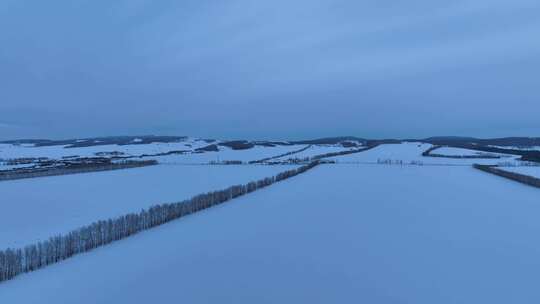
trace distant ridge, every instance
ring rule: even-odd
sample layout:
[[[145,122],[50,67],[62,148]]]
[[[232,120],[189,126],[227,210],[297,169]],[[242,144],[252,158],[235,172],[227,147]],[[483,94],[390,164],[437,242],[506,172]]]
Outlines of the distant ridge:
[[[511,147],[525,147],[540,146],[540,137],[508,137],[500,138],[482,139],[470,137],[444,136],[440,137],[432,137],[421,140],[423,142],[439,145],[471,144],[482,145],[502,146]]]
[[[215,144],[229,147],[233,149],[249,149],[255,146],[269,146],[299,144],[341,145],[354,145],[358,144],[363,145],[399,143],[403,141],[410,142],[422,142],[437,145],[469,145],[490,146],[513,147],[527,147],[540,146],[540,137],[514,137],[492,138],[484,139],[480,138],[457,136],[436,136],[423,139],[369,139],[353,136],[339,136],[335,137],[327,137],[305,140],[287,141],[223,140],[203,139],[209,144]],[[67,148],[84,147],[106,145],[131,145],[140,144],[181,142],[187,140],[189,136],[168,136],[144,135],[142,136],[116,136],[58,140],[40,139],[25,139],[0,141],[1,144],[32,144],[38,147],[43,146],[56,146],[61,145]]]
[[[144,136],[121,136],[99,137],[76,139],[55,140],[39,139],[26,139],[18,140],[0,141],[0,143],[7,144],[33,144],[37,147],[44,146],[56,146],[60,145],[67,146],[67,148],[84,147],[106,145],[110,145],[147,144],[155,142],[178,142],[187,139],[187,136],[164,136],[146,135]]]
[[[291,141],[291,143],[296,144],[338,144],[344,142],[350,141],[354,141],[365,144],[368,140],[367,139],[351,136],[345,136],[341,137],[329,137],[316,139],[308,140],[295,141]]]

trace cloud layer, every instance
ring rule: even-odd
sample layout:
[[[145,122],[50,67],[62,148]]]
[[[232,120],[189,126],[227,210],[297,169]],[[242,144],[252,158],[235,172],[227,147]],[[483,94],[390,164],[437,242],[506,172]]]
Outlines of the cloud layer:
[[[0,2],[0,26],[9,31],[0,31],[0,67],[0,117],[23,127],[16,129],[0,127],[0,138],[35,137],[69,137],[123,134],[183,134],[208,137],[295,138],[344,134],[372,137],[417,137],[441,134],[486,136],[539,135],[540,127],[537,123],[540,107],[537,74],[540,64],[540,21],[537,17],[540,3],[528,0],[506,1],[497,0],[459,1],[443,4],[425,0],[401,1],[345,1],[333,0],[269,1],[157,1],[140,0],[88,1],[57,1],[51,2],[19,0]]]

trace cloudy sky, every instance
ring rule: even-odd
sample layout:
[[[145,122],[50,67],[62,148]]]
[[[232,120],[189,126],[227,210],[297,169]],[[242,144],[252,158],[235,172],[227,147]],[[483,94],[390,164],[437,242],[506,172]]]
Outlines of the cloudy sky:
[[[441,1],[419,0],[368,0],[364,1],[318,0],[227,1],[191,0],[61,0],[55,1],[1,0],[0,8],[0,139],[27,138],[55,138],[139,134],[173,134],[220,138],[289,139],[339,135],[353,135],[367,137],[422,137],[434,135],[466,135],[488,137],[519,135],[540,136],[540,2],[536,0],[469,0]]]

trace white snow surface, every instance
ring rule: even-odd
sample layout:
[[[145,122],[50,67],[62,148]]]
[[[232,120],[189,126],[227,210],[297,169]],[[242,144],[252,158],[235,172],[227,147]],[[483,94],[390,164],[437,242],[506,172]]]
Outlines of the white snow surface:
[[[0,162],[0,171],[5,170],[20,169],[24,168],[28,168],[34,166],[34,164],[24,164],[12,165],[8,165],[4,163]]]
[[[0,182],[0,191],[2,212],[0,214],[0,248],[19,247],[45,239],[60,233],[65,233],[98,220],[119,216],[131,212],[136,212],[156,204],[180,201],[201,193],[222,189],[234,185],[274,175],[280,172],[294,168],[294,166],[209,166],[190,166],[158,165],[149,167],[90,173],[36,178]]]
[[[72,156],[89,157],[96,156],[95,154],[99,152],[122,152],[129,156],[138,156],[144,154],[153,154],[164,153],[172,151],[186,150],[190,151],[208,145],[204,140],[193,139],[189,139],[181,142],[165,143],[137,144],[129,145],[103,145],[86,147],[66,148],[62,145],[56,146],[41,146],[39,147],[23,145],[0,144],[0,159],[31,158],[46,157],[52,159],[60,159],[63,157]]]
[[[70,156],[91,157],[95,156],[99,152],[120,152],[125,153],[125,156],[137,156],[145,154],[153,154],[164,153],[172,151],[189,151],[209,145],[205,141],[198,139],[191,138],[184,141],[179,142],[163,143],[159,142],[147,144],[134,144],[138,141],[131,145],[106,145],[85,147],[69,148],[63,145],[55,146],[45,146],[37,147],[33,145],[22,145],[0,144],[0,159],[31,158],[46,157],[52,159],[59,159]]]
[[[540,146],[518,147],[520,146],[504,146],[488,145],[491,147],[505,149],[510,149],[528,151],[532,151],[537,150],[535,151],[540,151]]]
[[[40,303],[192,303],[412,303],[419,304],[476,303],[539,303],[540,251],[539,190],[467,167],[352,165],[323,165],[307,173],[225,204],[162,226],[69,260],[0,284],[0,302],[21,304]]]
[[[540,166],[518,166],[514,167],[508,166],[510,167],[499,167],[501,168],[498,168],[503,170],[517,173],[532,176],[538,178],[540,178]]]
[[[304,148],[307,145],[278,145],[271,147],[257,145],[250,149],[240,150],[236,150],[223,146],[218,146],[219,151],[215,152],[211,151],[205,151],[201,153],[195,153],[195,149],[211,145],[203,140],[191,138],[181,142],[169,143],[135,144],[131,145],[108,145],[74,148],[65,148],[65,146],[48,146],[38,147],[23,145],[0,144],[0,159],[32,158],[45,157],[52,159],[61,159],[68,156],[91,157],[95,157],[98,152],[121,152],[126,156],[133,156],[152,155],[174,151],[189,151],[185,154],[175,154],[163,156],[145,157],[142,159],[155,159],[163,163],[206,164],[212,161],[237,160],[248,162],[276,156]],[[319,153],[319,149],[313,149],[313,154],[319,154],[326,153],[326,151],[343,149],[342,147],[321,147]],[[0,166],[0,170],[7,169],[11,169],[6,166]]]
[[[486,152],[467,149],[462,148],[448,147],[442,147],[433,151],[432,153],[437,154],[453,156],[471,156],[488,155],[506,157],[513,157],[512,155]]]
[[[299,150],[307,146],[305,145],[287,145],[281,146],[270,147],[262,146],[256,146],[250,149],[238,150],[234,150],[230,148],[221,146],[219,147],[220,151],[215,153],[211,151],[202,153],[184,154],[153,157],[151,158],[157,160],[161,163],[199,164],[207,164],[211,162],[232,161],[241,161],[246,162],[259,160],[284,154],[290,152]]]
[[[286,161],[290,159],[299,159],[310,158],[319,155],[330,153],[346,151],[353,149],[353,148],[346,148],[339,145],[312,145],[311,147],[304,151],[290,155],[275,159],[275,161]],[[359,148],[354,148],[355,149],[360,149]]]
[[[432,157],[426,157],[422,156],[422,153],[431,147],[431,144],[407,142],[399,144],[386,144],[380,145],[368,151],[329,158],[340,163],[375,163],[380,160],[403,161],[403,163],[409,163],[413,162],[420,163],[427,165],[458,165],[469,166],[475,163],[482,164],[496,164],[501,161],[508,162],[516,162],[515,160],[519,156],[512,156],[512,158],[494,159],[459,159]]]

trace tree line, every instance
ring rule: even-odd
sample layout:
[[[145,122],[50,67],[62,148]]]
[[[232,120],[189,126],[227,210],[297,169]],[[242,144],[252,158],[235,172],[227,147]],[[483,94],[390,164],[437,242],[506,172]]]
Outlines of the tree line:
[[[305,172],[320,164],[318,160],[301,167],[279,173],[274,176],[261,179],[241,185],[235,185],[222,190],[201,194],[180,202],[154,205],[147,210],[143,210],[137,213],[130,213],[116,218],[98,221],[65,234],[51,237],[47,240],[21,248],[13,249],[9,248],[0,252],[0,282],[11,279],[19,274],[33,271],[69,258],[73,256],[130,236],[144,230],[152,228],[182,217],[228,201],[234,198],[244,195]]]
[[[254,164],[266,162],[275,159],[280,158],[291,155],[299,153],[305,151],[310,148],[312,147],[312,145],[308,145],[300,149],[288,152],[275,156],[265,158],[258,160],[253,161],[249,161],[249,164]]]
[[[33,168],[22,168],[4,171],[0,171],[0,181],[49,176],[54,176],[72,174],[92,172],[115,170],[148,166],[154,165],[158,164],[156,160],[147,160],[139,161],[127,160],[127,161],[103,163],[77,163],[64,166],[53,167]]]
[[[427,157],[445,158],[460,159],[499,159],[502,157],[501,156],[493,154],[479,152],[479,154],[477,155],[446,155],[434,153],[433,152],[433,151],[441,148],[444,146],[440,146],[436,145],[438,146],[433,146],[428,149],[422,153],[422,156]]]
[[[474,164],[473,167],[482,171],[500,176],[509,179],[525,184],[539,188],[540,188],[540,179],[532,176],[521,174],[500,169],[495,166],[489,165],[484,165]]]
[[[319,160],[325,158],[340,156],[348,155],[367,151],[372,149],[378,146],[378,144],[374,144],[370,145],[366,146],[368,147],[364,147],[357,149],[348,150],[337,152],[329,152],[331,153],[322,154],[311,157],[311,160]]]

